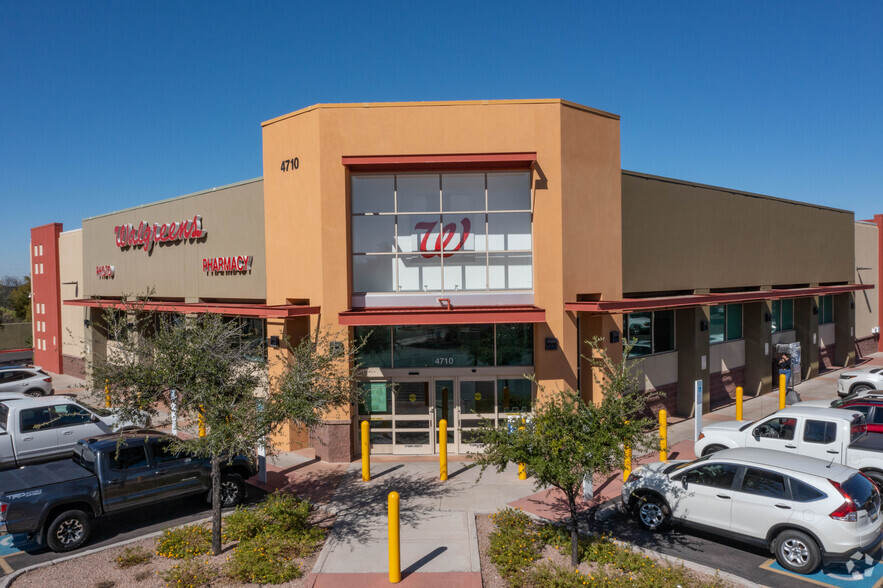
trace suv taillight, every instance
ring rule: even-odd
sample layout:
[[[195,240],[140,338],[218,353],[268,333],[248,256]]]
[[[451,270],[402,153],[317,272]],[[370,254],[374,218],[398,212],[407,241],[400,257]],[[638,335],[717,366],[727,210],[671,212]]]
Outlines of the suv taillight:
[[[52,380],[51,376],[46,378],[42,378],[44,379],[41,381],[47,382],[51,382]]]
[[[833,485],[845,500],[844,503],[829,515],[832,519],[853,522],[857,521],[857,509],[852,499],[842,488],[840,484],[832,480],[828,479],[828,482]]]
[[[5,521],[6,517],[6,513],[8,508],[8,503],[4,503],[0,502],[0,521]]]

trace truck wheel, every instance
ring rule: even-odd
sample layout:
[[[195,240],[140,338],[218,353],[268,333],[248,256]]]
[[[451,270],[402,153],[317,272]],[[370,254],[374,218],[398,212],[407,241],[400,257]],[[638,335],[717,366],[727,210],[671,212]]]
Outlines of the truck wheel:
[[[785,530],[777,536],[775,546],[775,553],[778,563],[788,570],[800,574],[810,574],[818,568],[821,562],[821,555],[818,547],[814,540],[804,533],[794,530]]]
[[[710,445],[703,450],[702,455],[704,457],[715,453],[722,450],[727,449],[727,447],[723,445],[718,444]]]
[[[233,473],[222,474],[220,488],[220,494],[222,507],[228,507],[237,505],[243,500],[245,493],[244,481],[240,475]]]
[[[872,386],[865,384],[858,384],[851,388],[850,394],[861,394],[873,390]]]
[[[85,543],[91,533],[91,519],[86,513],[80,510],[69,510],[59,514],[47,525],[46,538],[47,544],[53,552],[67,552],[78,548]]]

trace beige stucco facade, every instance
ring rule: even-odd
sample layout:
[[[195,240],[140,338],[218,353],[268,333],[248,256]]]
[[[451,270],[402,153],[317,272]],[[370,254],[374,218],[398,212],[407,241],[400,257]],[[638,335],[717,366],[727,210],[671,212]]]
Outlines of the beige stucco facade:
[[[880,260],[878,256],[880,238],[878,226],[872,222],[855,222],[855,283],[860,284],[874,284],[874,289],[857,293],[855,299],[855,339],[862,339],[875,336],[873,331],[876,327],[879,333],[879,292]]]
[[[88,309],[61,304],[61,323],[62,359],[65,373],[85,377],[85,347],[86,335],[84,322],[89,316]],[[62,300],[79,298],[83,295],[84,282],[83,259],[83,229],[76,229],[59,233],[59,277]]]

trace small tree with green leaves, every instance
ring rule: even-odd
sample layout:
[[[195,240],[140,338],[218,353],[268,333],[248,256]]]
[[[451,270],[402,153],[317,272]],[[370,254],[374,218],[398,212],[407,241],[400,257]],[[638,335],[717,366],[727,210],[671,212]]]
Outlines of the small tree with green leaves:
[[[592,347],[593,355],[586,358],[597,370],[595,379],[603,391],[603,398],[597,403],[583,401],[578,394],[570,390],[560,391],[538,405],[531,416],[522,415],[522,427],[510,432],[504,427],[496,428],[491,421],[484,421],[476,433],[483,451],[474,455],[475,461],[483,470],[493,466],[499,473],[509,464],[525,464],[527,473],[534,479],[537,490],[550,486],[559,489],[566,498],[570,514],[572,566],[579,565],[578,546],[578,517],[577,498],[581,494],[584,477],[594,474],[610,475],[624,466],[626,445],[637,451],[653,446],[657,441],[652,419],[644,417],[647,395],[640,389],[627,361],[613,361],[605,351],[598,338],[586,342]]]
[[[149,412],[155,426],[169,425],[171,416],[161,410],[174,404],[178,419],[190,423],[189,435],[175,440],[170,448],[209,459],[211,464],[213,519],[212,548],[215,555],[221,551],[221,466],[237,454],[251,455],[285,424],[291,422],[309,428],[319,425],[326,411],[357,401],[359,388],[355,377],[354,346],[347,345],[335,334],[319,328],[310,336],[289,347],[276,376],[270,377],[262,340],[243,337],[240,324],[210,313],[185,317],[144,312],[142,301],[136,301],[124,312],[107,312],[104,321],[110,341],[105,355],[92,358],[91,377],[96,391],[103,401],[105,382],[109,382],[111,403],[120,418],[132,420],[141,412]],[[193,426],[202,418],[207,433],[201,438]]]

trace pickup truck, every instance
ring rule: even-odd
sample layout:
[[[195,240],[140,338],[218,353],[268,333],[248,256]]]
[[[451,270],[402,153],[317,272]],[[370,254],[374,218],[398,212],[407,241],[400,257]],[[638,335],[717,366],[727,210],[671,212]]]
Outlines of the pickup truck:
[[[778,411],[764,418],[752,422],[736,421],[717,423],[704,427],[694,447],[696,456],[705,456],[726,448],[746,447],[763,448],[809,456],[849,466],[862,472],[876,483],[878,487],[883,488],[883,434],[868,433],[864,414],[855,410],[802,406],[793,406]]]
[[[14,467],[72,456],[74,447],[80,439],[126,428],[141,428],[149,426],[149,419],[146,414],[140,422],[120,422],[112,412],[88,407],[68,396],[51,396],[36,398],[14,398],[4,397],[0,404],[0,469]]]
[[[173,452],[170,447],[171,437],[155,430],[109,434],[82,440],[76,445],[73,458],[0,472],[0,534],[28,534],[28,538],[57,552],[71,551],[83,545],[89,539],[93,519],[109,514],[137,508],[143,508],[172,499],[192,495],[205,495],[207,500],[211,499],[211,461]],[[221,496],[224,507],[240,503],[245,495],[244,480],[256,474],[255,462],[244,456],[237,456],[222,465]]]

